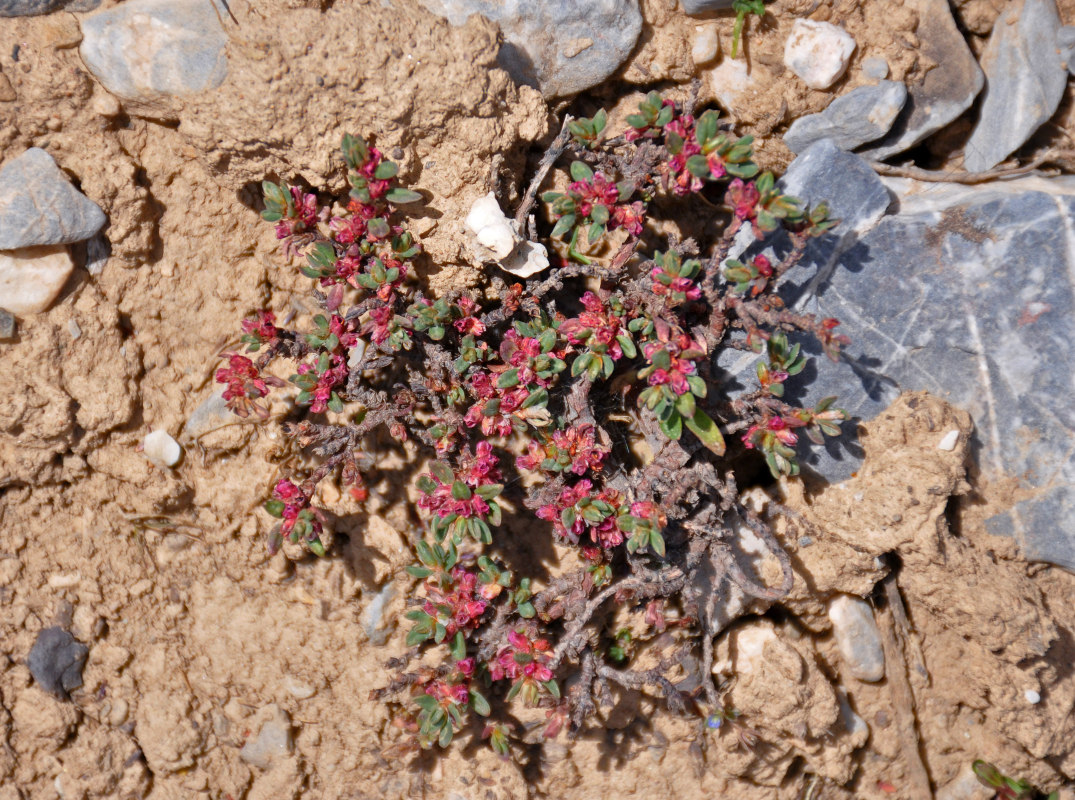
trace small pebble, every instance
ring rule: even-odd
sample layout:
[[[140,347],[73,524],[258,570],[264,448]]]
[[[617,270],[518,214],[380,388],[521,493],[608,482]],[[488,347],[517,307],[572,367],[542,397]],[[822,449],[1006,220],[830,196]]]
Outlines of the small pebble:
[[[151,462],[160,467],[173,467],[181,458],[182,450],[179,444],[165,430],[155,430],[146,436],[143,443],[143,453]]]
[[[844,74],[856,45],[855,40],[843,29],[829,23],[802,19],[796,19],[785,45],[784,65],[801,78],[811,89],[827,89]]]
[[[245,744],[240,751],[240,758],[245,762],[263,769],[268,769],[276,759],[286,757],[293,751],[293,743],[290,718],[286,711],[275,706],[270,706],[272,717],[263,723],[256,737]]]
[[[0,340],[9,340],[15,338],[16,326],[15,318],[10,312],[5,309],[0,309]]]
[[[719,39],[716,25],[700,25],[695,27],[695,33],[692,44],[692,59],[696,65],[703,65],[712,62],[717,56],[719,52]]]
[[[939,450],[946,451],[953,451],[955,448],[960,434],[959,430],[952,430],[947,432],[937,446]]]
[[[77,322],[73,319],[68,321],[68,330],[73,339],[76,340],[81,336],[82,332],[80,327]]]
[[[1040,693],[1031,689],[1025,690],[1024,696],[1028,703],[1035,705],[1039,703],[1041,699]]]
[[[870,606],[864,599],[847,595],[839,595],[829,603],[828,615],[833,627],[833,634],[842,659],[851,675],[861,681],[874,682],[881,680],[885,672],[884,654],[879,631]]]
[[[50,627],[40,631],[31,649],[27,659],[27,665],[35,681],[45,690],[63,699],[67,699],[70,691],[82,686],[82,674],[89,648],[75,639],[68,631],[58,627]]]
[[[863,60],[862,65],[863,74],[868,78],[879,81],[887,78],[889,73],[889,65],[885,59],[878,57],[870,57]]]

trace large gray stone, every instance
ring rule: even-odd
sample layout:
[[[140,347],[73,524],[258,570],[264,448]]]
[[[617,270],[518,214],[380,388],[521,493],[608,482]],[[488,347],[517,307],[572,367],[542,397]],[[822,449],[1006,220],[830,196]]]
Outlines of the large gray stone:
[[[970,107],[983,85],[984,77],[950,11],[948,0],[904,0],[904,5],[917,13],[919,21],[916,33],[920,43],[917,51],[920,57],[935,64],[919,83],[910,84],[908,100],[889,134],[860,152],[869,158],[879,160],[904,151],[954,120]]]
[[[796,309],[839,319],[851,342],[839,364],[819,356],[789,390],[788,399],[806,405],[834,393],[852,416],[843,436],[821,448],[802,448],[802,463],[832,482],[845,479],[858,467],[862,454],[854,433],[856,422],[873,419],[903,391],[926,390],[971,413],[977,427],[970,451],[985,479],[1015,476],[1030,497],[988,523],[991,531],[1014,535],[1028,557],[1075,569],[1075,405],[1070,365],[1075,357],[1070,325],[1075,306],[1075,177],[1050,179],[1028,178],[982,187],[936,184],[923,185],[897,178],[884,181],[898,195],[899,213],[884,218],[838,255],[835,264],[812,281],[789,284],[787,297]],[[816,353],[817,347],[804,338],[803,347]],[[938,446],[943,448],[945,431],[938,431]]]
[[[95,13],[82,20],[83,40],[79,52],[89,70],[113,94],[130,100],[150,100],[163,96],[182,96],[213,89],[221,84],[227,73],[226,36],[212,0],[129,0],[120,6]]]
[[[47,152],[39,148],[31,148],[0,167],[0,250],[11,250],[25,247],[71,243],[85,240],[97,233],[106,222],[106,215],[97,205],[72,186]]]
[[[808,115],[795,120],[784,136],[784,142],[793,153],[801,153],[811,144],[825,138],[831,139],[840,149],[850,150],[877,139],[888,132],[906,102],[907,90],[903,83],[895,81],[882,81],[876,85],[860,87],[836,99],[821,113]]]
[[[1058,48],[1062,65],[1068,70],[1069,74],[1075,75],[1075,26],[1064,26],[1057,33]]]
[[[462,25],[472,14],[480,14],[499,25],[505,40],[498,57],[500,64],[518,83],[537,87],[546,98],[575,94],[599,84],[615,72],[631,53],[641,32],[642,18],[637,0],[541,0],[421,0],[429,10],[448,19],[452,25]]]
[[[1058,35],[1061,25],[1054,0],[1024,0],[1008,6],[996,22],[980,61],[986,75],[986,86],[979,119],[965,149],[964,167],[971,172],[985,171],[995,166],[1024,143],[1044,123],[1053,115],[1062,97],[1068,76],[1059,48]]]

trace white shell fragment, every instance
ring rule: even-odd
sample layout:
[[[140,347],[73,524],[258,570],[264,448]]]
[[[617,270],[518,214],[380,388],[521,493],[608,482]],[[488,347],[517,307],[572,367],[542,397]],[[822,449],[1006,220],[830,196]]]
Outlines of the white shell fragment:
[[[178,442],[174,439],[164,430],[155,430],[146,436],[143,443],[143,453],[152,463],[160,467],[173,467],[181,458],[182,450]]]
[[[475,237],[477,254],[483,261],[494,261],[507,271],[520,277],[529,277],[549,267],[548,255],[544,246],[524,239],[519,235],[513,222],[507,218],[492,192],[474,202],[464,222],[466,228]]]
[[[796,19],[785,45],[784,65],[801,78],[812,89],[826,89],[844,74],[856,45],[855,40],[843,29],[829,23],[811,20]]]
[[[861,598],[840,594],[829,603],[828,616],[833,628],[833,635],[843,661],[852,676],[864,682],[875,682],[884,678],[885,664],[880,634],[870,605]]]

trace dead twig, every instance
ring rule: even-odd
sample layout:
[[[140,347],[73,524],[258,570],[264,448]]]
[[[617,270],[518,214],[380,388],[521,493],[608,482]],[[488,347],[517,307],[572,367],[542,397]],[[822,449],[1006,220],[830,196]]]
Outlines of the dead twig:
[[[574,118],[569,115],[565,115],[561,130],[543,156],[532,180],[515,215],[516,228],[521,232],[526,229],[525,222],[536,200],[537,194],[551,167],[563,152],[570,137],[569,124]]]
[[[1042,172],[1038,170],[1041,165],[1065,157],[1070,157],[1073,153],[1048,149],[1026,164],[1018,167],[1000,167],[980,172],[928,170],[912,166],[894,166],[874,161],[870,164],[878,174],[890,177],[902,177],[927,182],[945,182],[972,185],[998,180],[1033,174],[1048,176],[1059,174],[1059,171]]]

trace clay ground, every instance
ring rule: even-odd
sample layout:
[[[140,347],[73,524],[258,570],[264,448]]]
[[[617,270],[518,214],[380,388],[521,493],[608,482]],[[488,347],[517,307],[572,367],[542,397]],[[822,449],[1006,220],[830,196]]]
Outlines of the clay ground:
[[[981,520],[1011,499],[1008,487],[979,485],[965,474],[967,417],[928,397],[907,398],[867,430],[867,463],[846,487],[819,490],[795,481],[773,488],[798,515],[779,530],[796,563],[797,584],[783,610],[745,622],[720,644],[718,656],[729,667],[729,699],[760,739],[753,751],[646,698],[623,697],[605,713],[608,730],[532,747],[516,762],[498,760],[483,744],[404,762],[385,753],[399,738],[388,707],[367,697],[391,678],[385,662],[405,649],[397,622],[417,520],[387,469],[362,509],[328,489],[321,499],[337,520],[338,548],[327,558],[296,563],[266,554],[267,516],[258,509],[288,448],[275,428],[221,418],[182,432],[193,412],[210,396],[217,354],[236,341],[238,321],[259,307],[302,313],[307,281],[281,263],[272,231],[256,214],[256,187],[269,176],[340,192],[344,175],[332,155],[344,131],[367,134],[402,164],[404,176],[434,198],[414,227],[429,254],[425,277],[433,289],[478,285],[482,277],[464,258],[461,220],[472,201],[496,186],[509,203],[525,184],[527,164],[555,132],[557,108],[495,68],[496,28],[476,18],[458,30],[415,9],[403,14],[375,3],[234,2],[228,80],[205,99],[123,109],[88,75],[77,54],[79,26],[69,13],[0,24],[0,65],[18,100],[0,104],[0,146],[5,156],[42,146],[108,214],[112,254],[103,266],[86,257],[51,311],[20,321],[18,340],[0,348],[0,798],[527,798],[914,798],[924,769],[936,787],[951,787],[978,757],[1051,790],[1075,775],[1075,575],[1021,560],[1010,544],[984,535]],[[795,117],[823,108],[828,98],[780,79],[781,26],[812,3],[782,0],[750,35],[748,54],[762,90],[737,121],[759,137],[759,160],[778,169],[791,159],[778,136]],[[888,572],[885,555],[899,563],[896,587],[907,614],[878,594],[878,619],[888,636],[888,679],[875,685],[843,678],[822,603],[835,591],[866,593]],[[644,0],[648,28],[622,79],[576,102],[582,111],[606,103],[630,109],[642,90],[691,80],[690,25],[669,0]],[[898,80],[929,68],[914,57],[914,17],[898,0],[842,1],[822,6],[858,39],[858,58],[883,55]],[[24,663],[39,629],[59,623],[91,647],[82,686],[67,703],[41,691]],[[279,708],[291,719],[295,748],[266,771],[242,761],[239,750]],[[176,470],[159,470],[138,451],[150,428],[164,428],[180,439],[186,452]],[[775,631],[764,668],[751,671],[734,644],[749,627]],[[984,37],[1002,2],[958,3],[969,31]],[[843,697],[869,725],[869,740],[840,714]],[[963,432],[954,452],[936,446],[952,428]],[[717,20],[726,47],[730,18]]]

